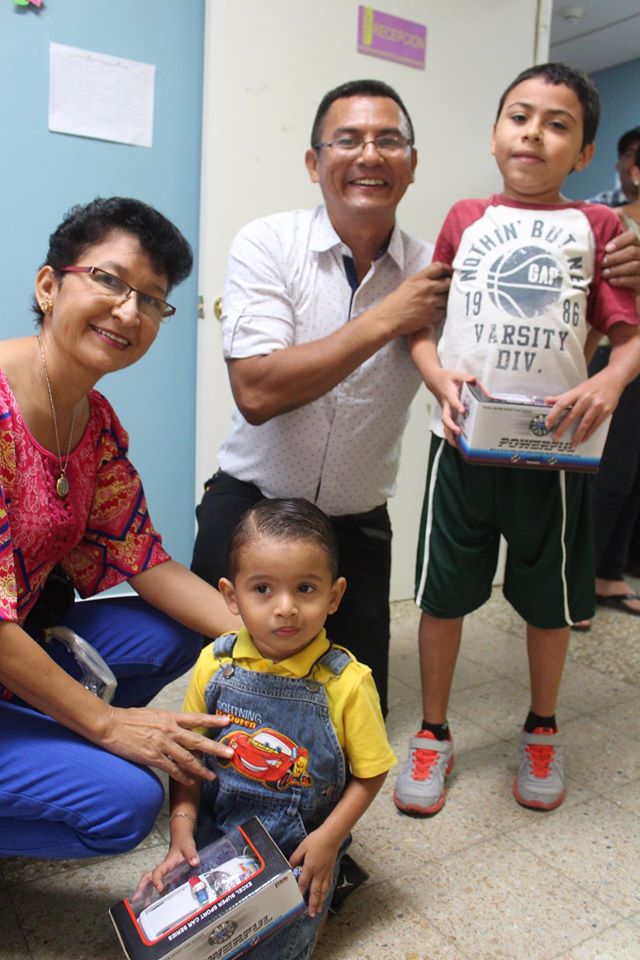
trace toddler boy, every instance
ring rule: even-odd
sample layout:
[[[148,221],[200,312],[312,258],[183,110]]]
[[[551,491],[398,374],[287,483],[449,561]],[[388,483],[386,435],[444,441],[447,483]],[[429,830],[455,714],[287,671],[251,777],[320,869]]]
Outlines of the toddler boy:
[[[262,500],[242,517],[231,540],[227,562],[228,577],[218,583],[230,610],[243,618],[240,633],[224,635],[204,649],[196,665],[185,700],[185,708],[229,717],[229,727],[207,731],[235,750],[232,760],[211,764],[217,779],[200,786],[171,782],[171,845],[166,857],[151,876],[160,891],[167,871],[184,861],[197,865],[196,828],[199,847],[253,816],[258,816],[293,865],[301,868],[299,885],[308,896],[308,913],[257,947],[252,956],[306,958],[311,954],[334,887],[340,860],[349,842],[351,829],[375,797],[396,758],[387,740],[379,699],[369,668],[356,661],[346,649],[330,644],[324,629],[325,618],[337,609],[347,582],[339,576],[336,537],[330,521],[319,509],[304,499]]]

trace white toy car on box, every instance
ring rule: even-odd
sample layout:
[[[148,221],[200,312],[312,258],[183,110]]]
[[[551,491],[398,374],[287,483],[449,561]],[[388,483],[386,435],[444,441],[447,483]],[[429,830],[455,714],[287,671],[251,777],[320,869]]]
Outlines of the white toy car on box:
[[[156,941],[170,931],[199,913],[205,905],[213,902],[224,894],[234,889],[259,871],[260,865],[254,857],[242,856],[232,858],[214,869],[191,877],[183,884],[165,895],[142,911],[138,918],[138,922],[146,937],[151,941]]]

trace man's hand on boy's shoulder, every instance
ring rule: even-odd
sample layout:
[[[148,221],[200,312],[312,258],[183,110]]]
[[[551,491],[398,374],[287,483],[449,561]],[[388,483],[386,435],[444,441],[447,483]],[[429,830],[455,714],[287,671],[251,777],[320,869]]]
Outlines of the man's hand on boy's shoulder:
[[[614,286],[622,286],[631,288],[640,297],[640,240],[633,230],[626,230],[607,244],[603,261],[603,276]]]

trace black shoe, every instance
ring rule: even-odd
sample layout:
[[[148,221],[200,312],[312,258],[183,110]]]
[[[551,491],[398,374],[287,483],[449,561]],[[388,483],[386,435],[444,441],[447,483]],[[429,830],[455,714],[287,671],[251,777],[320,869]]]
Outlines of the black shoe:
[[[342,859],[339,875],[329,908],[330,915],[337,915],[340,911],[346,899],[352,892],[369,879],[369,874],[353,860],[351,856],[345,854]]]

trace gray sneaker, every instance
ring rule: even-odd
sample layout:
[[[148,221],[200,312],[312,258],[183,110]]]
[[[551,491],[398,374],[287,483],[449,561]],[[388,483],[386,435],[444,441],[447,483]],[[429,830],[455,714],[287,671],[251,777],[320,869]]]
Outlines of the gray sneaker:
[[[442,808],[446,799],[445,779],[451,772],[454,766],[453,743],[451,739],[439,742],[430,731],[420,731],[410,740],[408,761],[398,776],[393,797],[396,806],[402,811],[426,815],[435,814]]]
[[[518,803],[527,808],[542,810],[552,810],[559,806],[565,798],[564,765],[559,733],[549,728],[536,728],[533,733],[521,732],[518,753],[518,772],[513,785],[513,794]]]

